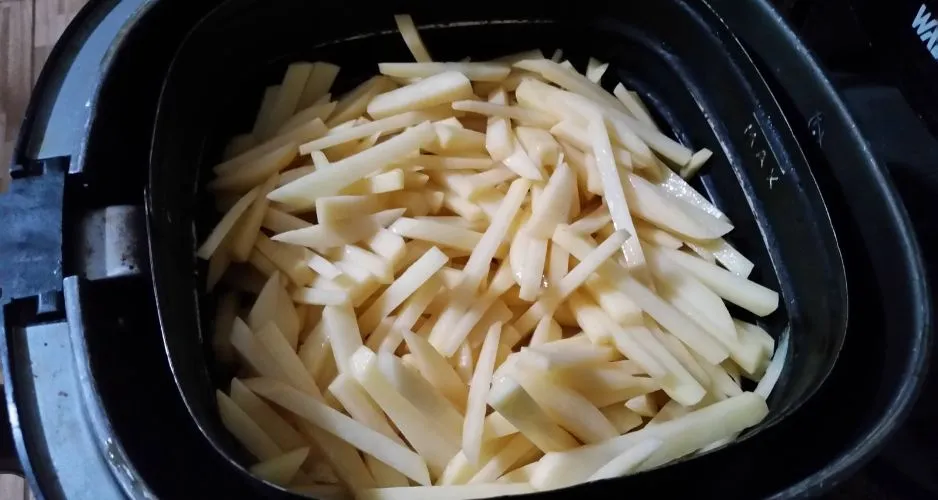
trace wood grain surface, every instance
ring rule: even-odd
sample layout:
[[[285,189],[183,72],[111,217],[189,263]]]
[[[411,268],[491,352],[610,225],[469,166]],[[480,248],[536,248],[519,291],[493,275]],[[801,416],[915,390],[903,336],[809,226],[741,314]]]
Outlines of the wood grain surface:
[[[87,0],[0,0],[0,193],[6,185],[13,147],[32,87],[52,47],[68,23]],[[6,500],[6,496],[0,495],[0,500]]]
[[[12,150],[33,85],[49,53],[65,27],[87,0],[0,0],[0,193],[8,181],[8,168],[11,162]],[[10,475],[0,475],[0,500],[16,500],[33,499],[22,478]]]

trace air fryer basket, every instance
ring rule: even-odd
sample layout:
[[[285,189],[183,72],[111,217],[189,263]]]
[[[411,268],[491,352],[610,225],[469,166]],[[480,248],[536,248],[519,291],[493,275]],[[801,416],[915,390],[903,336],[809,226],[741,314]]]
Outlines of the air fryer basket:
[[[443,8],[429,2],[390,2],[374,8],[352,9],[339,5],[298,0],[229,0],[198,24],[178,53],[168,75],[159,106],[151,160],[148,205],[153,279],[168,358],[183,399],[205,435],[228,459],[246,466],[247,456],[222,427],[214,406],[213,389],[227,386],[232,371],[212,360],[210,337],[213,302],[204,291],[204,265],[196,261],[193,250],[218,218],[209,197],[201,190],[228,137],[249,128],[264,86],[277,81],[288,63],[298,60],[327,60],[341,65],[340,84],[347,89],[375,72],[377,61],[411,60],[392,23],[394,12],[412,12],[432,53],[438,60],[483,59],[523,49],[560,47],[578,67],[590,55],[612,63],[604,84],[622,80],[640,93],[666,129],[692,148],[708,147],[715,152],[699,185],[736,225],[730,240],[757,265],[752,278],[782,293],[781,308],[760,322],[776,337],[787,331],[792,342],[785,370],[770,403],[772,416],[749,433],[743,445],[755,450],[761,435],[807,400],[819,388],[833,366],[844,339],[848,310],[844,266],[827,210],[803,152],[771,92],[743,48],[706,4],[671,0],[638,3],[557,5],[553,8],[539,2],[448,4]],[[669,468],[642,474],[660,492],[669,490]]]

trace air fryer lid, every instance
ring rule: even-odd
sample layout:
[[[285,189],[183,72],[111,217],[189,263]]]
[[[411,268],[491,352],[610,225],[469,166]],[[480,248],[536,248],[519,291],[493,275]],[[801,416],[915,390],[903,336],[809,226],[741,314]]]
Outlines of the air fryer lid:
[[[590,55],[612,62],[614,77],[637,89],[682,141],[718,152],[706,174],[703,187],[736,224],[734,243],[757,262],[757,280],[782,291],[784,310],[766,319],[768,329],[777,335],[788,328],[794,343],[787,374],[770,404],[776,412],[760,429],[764,429],[799,406],[820,384],[829,371],[841,345],[847,317],[844,270],[826,210],[798,142],[751,60],[709,8],[675,1],[642,4],[598,19],[526,2],[497,10],[497,22],[482,8],[441,11],[425,4],[406,3],[352,18],[339,7],[296,1],[273,4],[247,0],[233,0],[218,8],[194,30],[173,62],[160,104],[151,161],[149,224],[153,277],[170,362],[187,405],[208,438],[233,462],[248,462],[220,424],[214,406],[214,387],[226,387],[232,373],[206,362],[212,303],[209,296],[193,296],[193,290],[205,289],[194,258],[194,247],[212,225],[213,209],[206,196],[198,196],[198,179],[218,160],[224,139],[244,130],[265,84],[278,80],[289,61],[325,59],[343,65],[342,76],[348,86],[373,73],[378,60],[405,60],[409,57],[393,26],[393,10],[412,12],[423,27],[424,38],[438,60],[485,59],[519,49],[562,47],[576,64]],[[649,483],[676,485],[666,469],[647,474]],[[194,223],[199,237],[187,230]]]

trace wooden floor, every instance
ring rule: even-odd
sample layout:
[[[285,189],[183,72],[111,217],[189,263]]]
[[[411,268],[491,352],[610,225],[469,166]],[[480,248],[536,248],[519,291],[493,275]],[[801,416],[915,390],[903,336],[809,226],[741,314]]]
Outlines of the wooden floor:
[[[28,102],[31,89],[53,45],[65,27],[86,0],[0,0],[0,193],[4,184],[12,151],[12,145],[16,138],[19,125]],[[0,500],[6,500],[6,496],[0,496]]]
[[[33,85],[52,47],[67,24],[86,0],[0,0],[0,192],[3,191],[13,146]],[[15,476],[1,475],[0,480],[0,500],[15,500],[32,499],[22,479]]]

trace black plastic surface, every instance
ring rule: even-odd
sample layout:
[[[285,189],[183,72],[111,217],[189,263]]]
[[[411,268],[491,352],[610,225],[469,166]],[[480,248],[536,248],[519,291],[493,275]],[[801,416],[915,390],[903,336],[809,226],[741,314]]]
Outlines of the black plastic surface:
[[[214,387],[227,385],[227,374],[211,361],[208,338],[212,303],[195,291],[204,289],[193,249],[214,223],[209,196],[199,194],[199,187],[227,137],[248,127],[264,85],[276,81],[289,61],[323,58],[343,65],[342,80],[347,87],[373,73],[376,61],[410,58],[391,21],[394,10],[413,12],[433,55],[441,59],[484,58],[522,49],[562,47],[576,65],[590,55],[612,62],[615,76],[635,87],[680,140],[696,148],[708,147],[717,153],[704,173],[704,189],[736,224],[733,242],[757,264],[753,278],[781,291],[784,306],[764,323],[776,337],[787,327],[793,340],[792,356],[771,405],[774,415],[757,429],[765,429],[799,406],[820,386],[837,357],[846,327],[847,307],[843,265],[823,201],[799,146],[768,89],[743,50],[718,19],[704,7],[674,1],[637,4],[606,12],[603,18],[584,18],[581,11],[552,11],[524,2],[493,9],[454,10],[450,4],[445,14],[420,2],[403,3],[352,16],[338,7],[300,2],[230,1],[201,22],[176,57],[161,98],[152,153],[149,204],[153,275],[168,356],[188,408],[210,440],[232,460],[245,459],[218,421],[212,394]],[[658,480],[669,478],[668,469],[647,475]]]

